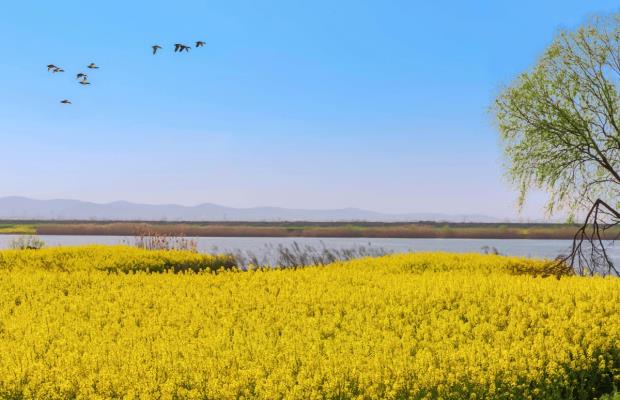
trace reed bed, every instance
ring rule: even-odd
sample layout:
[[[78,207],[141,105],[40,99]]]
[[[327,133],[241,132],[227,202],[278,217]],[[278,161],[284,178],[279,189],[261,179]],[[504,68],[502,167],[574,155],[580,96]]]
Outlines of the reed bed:
[[[36,233],[43,235],[102,235],[133,236],[145,231],[158,235],[193,237],[355,237],[382,238],[470,238],[493,239],[572,239],[579,226],[566,224],[482,224],[454,223],[450,224],[434,223],[310,223],[306,222],[294,223],[254,223],[246,222],[178,223],[112,222],[55,222],[36,223]],[[619,228],[604,232],[606,238],[616,238],[620,233]]]

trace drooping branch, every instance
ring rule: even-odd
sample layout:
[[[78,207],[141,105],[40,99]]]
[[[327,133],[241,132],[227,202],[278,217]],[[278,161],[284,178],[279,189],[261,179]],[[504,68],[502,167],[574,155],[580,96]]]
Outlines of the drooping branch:
[[[583,223],[574,236],[571,251],[567,256],[563,256],[558,259],[558,263],[570,265],[576,273],[580,275],[613,275],[620,276],[619,271],[610,257],[606,246],[619,237],[611,238],[606,233],[612,228],[620,224],[620,213],[604,201],[598,198],[589,210]]]
[[[593,18],[583,26],[573,31],[561,31],[532,69],[522,74],[497,97],[495,107],[504,153],[507,159],[507,175],[519,191],[519,206],[532,189],[543,189],[549,194],[547,213],[566,211],[571,216],[579,215],[587,217],[576,233],[569,254],[559,259],[557,272],[571,266],[575,273],[586,275],[620,275],[609,253],[612,242],[619,238],[620,212],[610,205],[620,200],[620,51],[620,14]]]

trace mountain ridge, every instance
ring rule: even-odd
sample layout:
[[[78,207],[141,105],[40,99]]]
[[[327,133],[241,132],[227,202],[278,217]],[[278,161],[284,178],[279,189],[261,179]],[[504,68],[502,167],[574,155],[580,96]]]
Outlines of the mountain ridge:
[[[259,207],[235,208],[207,202],[191,206],[175,204],[143,204],[121,200],[104,203],[100,203],[71,199],[54,199],[42,200],[19,196],[0,197],[0,219],[15,220],[86,220],[177,221],[197,222],[202,221],[287,221],[338,222],[357,221],[380,222],[413,222],[426,221],[449,222],[501,222],[500,218],[479,214],[408,213],[385,213],[351,207],[327,209],[309,209],[266,206]]]

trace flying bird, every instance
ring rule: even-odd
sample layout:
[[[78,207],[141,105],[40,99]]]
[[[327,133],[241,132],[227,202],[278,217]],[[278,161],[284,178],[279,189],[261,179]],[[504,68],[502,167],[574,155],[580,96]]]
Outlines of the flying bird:
[[[153,55],[155,55],[159,49],[162,49],[162,47],[158,45],[152,45],[154,46],[150,46],[152,47]]]
[[[60,103],[65,104],[72,104],[71,101],[70,101],[66,99],[61,101],[60,102]]]
[[[92,83],[88,82],[89,81],[85,78],[83,78],[82,81],[78,82],[82,85],[89,85]]]
[[[205,43],[204,41],[197,41],[196,44],[195,48],[196,47],[202,47],[206,44]]]
[[[79,73],[76,75],[76,79],[86,79],[87,77],[88,76],[84,73]]]
[[[94,63],[90,63],[87,67],[87,68],[92,69],[99,69],[99,67]]]
[[[53,64],[48,64],[50,65],[47,65],[48,72],[53,70],[57,68],[59,68]]]
[[[182,51],[190,52],[188,51],[192,48],[191,47],[181,44],[175,44],[175,52],[184,52]]]

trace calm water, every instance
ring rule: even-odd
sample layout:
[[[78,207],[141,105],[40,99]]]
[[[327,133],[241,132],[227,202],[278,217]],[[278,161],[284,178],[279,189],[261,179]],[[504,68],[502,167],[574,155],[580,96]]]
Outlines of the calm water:
[[[271,259],[275,248],[279,245],[291,245],[296,242],[303,246],[308,245],[320,248],[324,246],[333,249],[344,249],[362,246],[381,248],[391,252],[413,252],[430,251],[463,252],[485,252],[485,246],[497,249],[501,254],[539,258],[554,258],[558,255],[566,253],[571,244],[570,240],[505,239],[400,239],[378,238],[275,238],[253,237],[202,237],[193,239],[197,241],[199,250],[203,252],[251,252],[262,258]],[[50,236],[43,235],[39,237],[49,246],[92,244],[133,244],[133,237],[109,236]],[[0,248],[8,248],[11,240],[18,235],[0,235]],[[611,258],[616,262],[620,261],[620,246],[610,247]]]

